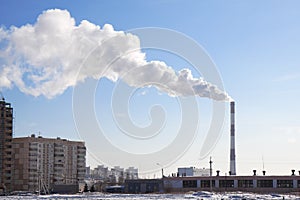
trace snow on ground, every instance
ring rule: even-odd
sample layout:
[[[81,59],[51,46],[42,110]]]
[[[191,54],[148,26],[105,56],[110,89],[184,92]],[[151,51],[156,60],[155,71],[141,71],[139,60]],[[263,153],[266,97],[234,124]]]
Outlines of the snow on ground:
[[[300,196],[291,195],[285,194],[286,195],[274,194],[267,194],[261,195],[263,194],[241,193],[230,193],[222,194],[218,193],[202,192],[190,192],[185,194],[111,194],[95,193],[91,193],[72,195],[44,195],[36,196],[38,195],[16,196],[4,196],[0,197],[0,199],[15,200],[27,200],[38,199],[42,200],[45,199],[60,200],[64,200],[68,199],[75,200],[118,200],[122,199],[129,200],[144,200],[148,199],[163,200],[171,200],[202,199],[222,199],[249,200],[247,199],[267,200],[271,199],[272,200],[282,199],[289,200],[300,200]]]

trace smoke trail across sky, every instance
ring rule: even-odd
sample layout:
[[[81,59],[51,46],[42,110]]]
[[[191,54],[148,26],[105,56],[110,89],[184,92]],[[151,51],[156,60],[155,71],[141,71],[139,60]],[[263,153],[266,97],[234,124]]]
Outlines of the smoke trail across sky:
[[[120,78],[130,86],[138,88],[148,86],[153,86],[171,96],[195,96],[206,97],[220,101],[227,101],[231,100],[227,93],[219,89],[214,85],[206,81],[202,78],[195,78],[189,69],[183,69],[177,72],[165,63],[160,61],[146,61],[146,55],[140,50],[140,41],[138,37],[132,34],[121,31],[115,31],[112,25],[105,24],[102,28],[83,19],[78,26],[67,10],[52,9],[43,12],[37,19],[36,24],[27,24],[21,27],[0,28],[0,88],[10,88],[16,85],[22,92],[36,96],[44,95],[48,98],[52,98],[63,93],[66,89],[84,81],[87,78],[99,79],[105,77],[112,81],[116,81]],[[85,69],[80,71],[81,64],[85,62]],[[84,61],[88,55],[89,57],[88,64]]]

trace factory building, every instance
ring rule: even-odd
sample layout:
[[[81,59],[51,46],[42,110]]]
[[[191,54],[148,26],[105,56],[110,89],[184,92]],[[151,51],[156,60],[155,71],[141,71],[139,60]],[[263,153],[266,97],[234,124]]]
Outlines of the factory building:
[[[164,192],[163,179],[127,179],[129,180],[125,180],[125,188],[124,192],[127,193],[132,193],[136,194],[143,193],[159,193]]]
[[[300,186],[300,176],[295,175],[293,171],[291,176],[259,176],[255,175],[251,176],[209,176],[187,177],[163,177],[163,186],[164,192],[176,192],[199,191],[203,190],[206,191],[224,192],[229,191],[233,192],[236,191],[243,191],[259,193],[266,193],[275,192],[282,193],[299,192]]]
[[[59,188],[61,193],[61,187],[69,188],[73,188],[74,192],[78,192],[78,184],[84,180],[85,174],[85,162],[86,150],[84,142],[70,141],[58,138],[56,139],[48,138],[44,138],[40,136],[31,135],[30,137],[26,137],[14,138],[12,142],[13,156],[12,156],[14,168],[13,183],[13,189],[16,191],[28,191],[32,192],[41,191],[44,193],[55,192],[55,189]],[[75,187],[70,187],[71,184]]]

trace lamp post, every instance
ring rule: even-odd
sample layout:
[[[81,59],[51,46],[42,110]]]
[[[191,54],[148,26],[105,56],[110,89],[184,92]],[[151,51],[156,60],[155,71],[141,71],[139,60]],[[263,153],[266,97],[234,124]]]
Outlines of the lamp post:
[[[157,165],[161,167],[162,177],[163,178],[164,177],[163,166],[158,163],[156,163]]]
[[[227,173],[225,173],[225,194],[227,190]]]

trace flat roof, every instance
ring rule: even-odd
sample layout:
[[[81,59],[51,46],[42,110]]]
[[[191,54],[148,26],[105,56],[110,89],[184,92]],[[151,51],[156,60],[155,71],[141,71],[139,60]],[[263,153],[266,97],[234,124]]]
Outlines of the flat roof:
[[[250,176],[195,176],[177,177],[164,177],[164,180],[212,180],[210,179],[215,180],[269,180],[273,179],[286,180],[300,180],[300,176],[296,175],[274,175],[266,176],[268,175],[263,176],[259,175],[253,176],[254,175]]]

